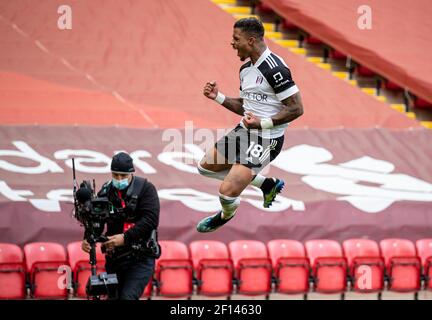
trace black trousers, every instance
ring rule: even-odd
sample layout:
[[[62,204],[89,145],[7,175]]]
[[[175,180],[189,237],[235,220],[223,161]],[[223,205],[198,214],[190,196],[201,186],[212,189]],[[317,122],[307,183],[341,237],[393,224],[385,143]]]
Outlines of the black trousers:
[[[110,299],[131,300],[138,300],[143,293],[149,281],[151,281],[155,265],[155,258],[140,258],[139,260],[134,258],[127,258],[120,261],[113,261],[107,260],[105,267],[108,274],[115,273],[119,283],[117,295],[111,293],[109,297]]]

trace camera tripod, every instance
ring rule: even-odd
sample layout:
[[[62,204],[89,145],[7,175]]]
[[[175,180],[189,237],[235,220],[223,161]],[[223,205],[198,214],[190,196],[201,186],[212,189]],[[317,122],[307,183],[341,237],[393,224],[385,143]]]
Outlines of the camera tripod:
[[[99,236],[95,239],[94,235],[90,235],[86,240],[87,240],[91,247],[90,252],[90,257],[91,275],[87,282],[86,289],[87,298],[90,300],[100,300],[101,295],[107,295],[111,297],[117,294],[118,280],[116,274],[108,274],[105,272],[98,274],[97,273],[96,242],[104,242],[109,239],[105,236]]]

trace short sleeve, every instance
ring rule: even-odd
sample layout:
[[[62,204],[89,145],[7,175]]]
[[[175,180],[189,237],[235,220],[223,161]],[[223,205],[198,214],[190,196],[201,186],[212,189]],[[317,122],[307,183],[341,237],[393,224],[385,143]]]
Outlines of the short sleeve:
[[[292,78],[290,70],[286,66],[282,65],[269,70],[268,69],[265,76],[268,82],[273,89],[279,101],[281,101],[300,91]]]

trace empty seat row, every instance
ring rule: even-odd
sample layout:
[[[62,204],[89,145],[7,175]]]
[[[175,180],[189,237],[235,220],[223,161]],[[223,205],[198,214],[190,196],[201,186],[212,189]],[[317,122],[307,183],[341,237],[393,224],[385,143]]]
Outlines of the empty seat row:
[[[311,290],[323,293],[342,293],[348,290],[363,292],[379,292],[386,289],[402,292],[416,292],[422,288],[422,280],[426,289],[432,289],[430,281],[432,257],[432,239],[418,240],[415,246],[411,241],[403,239],[386,239],[381,241],[379,245],[374,241],[366,239],[353,239],[344,241],[342,245],[335,241],[322,239],[307,241],[304,245],[298,241],[283,239],[269,241],[266,245],[261,241],[247,240],[232,241],[227,245],[218,241],[194,241],[187,245],[178,241],[161,241],[162,255],[157,262],[153,280],[146,287],[143,297],[149,297],[153,295],[169,297],[188,297],[194,293],[209,296],[228,296],[234,293],[249,295],[260,295],[275,292],[289,294],[307,294]],[[67,245],[67,253],[59,243],[32,243],[24,246],[24,253],[18,246],[11,244],[0,244],[0,298],[22,299],[26,297],[26,288],[30,289],[30,295],[35,298],[65,298],[69,295],[68,286],[61,284],[59,267],[67,266],[72,270],[74,295],[80,297],[85,297],[85,285],[90,274],[88,255],[81,250],[81,242],[75,242]],[[103,271],[104,255],[97,249],[98,272]]]
[[[419,292],[424,279],[425,288],[432,289],[429,279],[432,259],[432,239],[417,240],[416,247],[411,241],[403,239],[384,239],[378,245],[375,241],[366,239],[352,239],[344,241],[342,245],[332,240],[309,240],[304,245],[298,241],[282,239],[270,241],[266,244],[254,240],[233,241],[227,246],[219,241],[197,241],[190,243],[189,248],[184,244],[176,241],[162,241],[163,253],[157,264],[156,271],[157,295],[168,296],[187,296],[192,294],[194,285],[198,294],[213,296],[222,296],[234,293],[249,295],[259,295],[274,292],[289,294],[307,293],[311,290],[323,293],[342,293],[349,289],[359,292],[380,292],[386,289],[399,292]]]
[[[297,31],[299,35],[300,46],[303,46],[303,41],[308,44],[324,46],[324,61],[327,62],[327,58],[329,57],[336,60],[348,60],[348,55],[331,47],[316,36],[310,34],[300,28],[297,24],[293,23],[285,18],[279,16],[276,20],[278,30],[293,31]],[[376,78],[378,95],[382,87],[390,91],[399,92],[403,92],[404,87],[392,81],[381,76],[366,66],[356,63],[350,69],[350,73],[356,71],[359,76],[372,78],[372,77]],[[268,14],[276,14],[270,6],[261,2],[254,5],[253,13]],[[432,109],[432,101],[427,101],[419,97],[413,96],[413,107],[423,109]],[[351,80],[351,73],[350,78]]]
[[[43,242],[32,243],[25,245],[23,251],[16,245],[12,244],[0,243],[0,299],[21,299],[27,297],[27,289],[29,289],[30,296],[36,298],[65,298],[68,296],[70,287],[74,287],[76,296],[85,297],[85,286],[90,273],[89,255],[81,250],[81,241],[70,243],[67,247],[67,253],[62,245],[57,243]],[[105,258],[98,245],[96,252],[98,272],[103,270],[104,258]]]

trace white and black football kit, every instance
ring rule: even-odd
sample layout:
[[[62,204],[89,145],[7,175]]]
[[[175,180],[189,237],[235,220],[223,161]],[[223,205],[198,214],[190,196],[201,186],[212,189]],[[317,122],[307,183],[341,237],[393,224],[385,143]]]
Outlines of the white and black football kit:
[[[259,118],[270,118],[278,113],[285,107],[282,101],[300,91],[292,79],[290,70],[282,58],[274,54],[267,48],[254,65],[250,60],[240,67],[240,96],[243,100],[243,107],[245,111],[249,111]],[[280,152],[283,144],[284,136],[284,132],[288,124],[284,124],[268,129],[263,130],[253,129],[247,129],[241,120],[238,126],[221,139],[215,145],[219,153],[225,156],[229,164],[240,163],[252,169],[257,173],[275,158]]]

